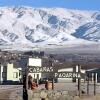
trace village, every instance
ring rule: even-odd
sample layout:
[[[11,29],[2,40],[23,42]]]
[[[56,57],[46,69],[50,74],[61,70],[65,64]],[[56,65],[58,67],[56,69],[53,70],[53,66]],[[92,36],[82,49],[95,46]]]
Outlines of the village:
[[[33,78],[37,79],[38,76],[39,80],[41,78],[47,78],[46,75],[51,77],[50,71],[51,72],[61,72],[65,71],[76,72],[73,70],[78,70],[77,67],[77,65],[80,65],[83,73],[89,73],[90,71],[91,75],[89,76],[93,77],[93,75],[92,74],[95,74],[91,72],[93,72],[97,73],[97,80],[99,83],[99,69],[100,59],[100,55],[96,54],[69,54],[63,55],[50,54],[46,54],[42,51],[38,52],[34,51],[33,53],[32,51],[26,52],[21,52],[13,53],[5,51],[0,51],[0,83],[2,84],[18,83],[22,83],[23,77],[23,75],[25,75],[28,69],[31,74],[32,74]],[[46,73],[44,72],[48,72]],[[92,79],[91,77],[91,81]]]
[[[95,95],[97,93],[99,93],[100,92],[96,90],[96,84],[99,84],[100,80],[100,66],[99,68],[100,62],[100,55],[98,54],[58,54],[44,54],[46,53],[42,51],[36,52],[38,51],[19,52],[16,52],[0,51],[0,82],[1,86],[7,85],[15,85],[24,86],[25,90],[29,89],[27,77],[31,76],[32,78],[39,87],[36,87],[40,89],[55,90],[68,90],[68,86],[67,88],[65,84],[70,84],[67,86],[73,85],[70,87],[73,87],[72,90],[74,89],[75,91],[75,83],[77,86],[76,90],[77,90],[80,92],[76,95],[82,95],[81,91],[83,91],[83,94],[91,94],[91,93]],[[95,84],[91,86],[95,88],[93,89],[92,90],[92,92],[88,92],[91,90],[91,88],[89,90],[90,85],[88,84]],[[85,89],[80,90],[83,83],[85,84]],[[48,81],[47,88],[43,85]],[[57,84],[64,84],[63,87],[61,87]],[[86,85],[87,83],[87,87]],[[30,92],[29,93],[30,95]]]

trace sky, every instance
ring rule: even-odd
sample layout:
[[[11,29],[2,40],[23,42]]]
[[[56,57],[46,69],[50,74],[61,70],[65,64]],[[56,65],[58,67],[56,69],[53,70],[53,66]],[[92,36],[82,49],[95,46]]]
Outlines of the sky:
[[[100,10],[100,0],[0,0],[0,6],[24,6],[39,7],[58,7],[72,9],[88,10]]]

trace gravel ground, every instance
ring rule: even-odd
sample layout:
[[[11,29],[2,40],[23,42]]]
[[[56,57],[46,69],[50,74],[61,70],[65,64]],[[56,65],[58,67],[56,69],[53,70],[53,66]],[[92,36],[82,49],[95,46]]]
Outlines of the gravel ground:
[[[23,100],[22,97],[23,93],[22,90],[23,92],[22,86],[14,85],[0,85],[0,100]]]
[[[59,91],[62,90],[60,91],[66,90],[73,91],[77,91],[78,84],[76,83],[54,83],[54,89]],[[81,83],[81,88],[86,94],[87,92],[87,83]],[[89,88],[89,93],[92,95],[94,92],[94,87],[93,83],[90,83]],[[100,94],[100,83],[97,83],[96,86],[96,93],[99,94]],[[43,84],[39,86],[38,89],[42,89],[46,86]]]
[[[0,100],[24,100],[22,99],[23,95],[22,97],[23,93],[23,86],[19,85],[0,85]],[[55,83],[54,86],[55,88],[54,89],[58,91],[68,90],[71,91],[77,91],[77,83]],[[75,100],[100,100],[100,96],[99,98],[100,94],[100,84],[99,82],[96,86],[96,94],[98,95],[94,96],[93,97],[94,86],[93,88],[93,83],[90,83],[89,90],[90,88],[89,93],[90,91],[90,96],[84,96],[85,98],[78,99],[78,98]],[[81,89],[85,91],[86,94],[87,92],[87,84],[82,83],[82,85]],[[45,88],[45,85],[43,84],[41,85],[39,85],[38,89],[41,89]]]
[[[93,95],[94,91],[94,87],[93,83],[90,83],[89,88],[89,95],[87,95],[87,83],[82,83],[81,85],[81,89],[85,92],[85,96],[84,94],[80,99],[77,95],[75,98],[75,100],[100,100],[100,83],[97,83],[96,86],[96,96]],[[53,89],[60,91],[66,90],[73,91],[77,91],[77,88],[78,84],[76,83],[55,83],[54,86],[55,88]],[[43,89],[44,88],[44,84],[40,85],[38,89]]]

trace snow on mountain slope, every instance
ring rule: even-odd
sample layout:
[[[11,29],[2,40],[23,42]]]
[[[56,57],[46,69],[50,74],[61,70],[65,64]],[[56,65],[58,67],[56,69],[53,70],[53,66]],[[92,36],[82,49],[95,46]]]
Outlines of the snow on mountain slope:
[[[22,7],[1,7],[0,10],[0,45],[10,44],[17,45],[15,44],[24,45],[39,45],[46,44],[44,45],[51,44],[58,44],[56,45],[62,44],[73,43],[77,42],[78,43],[86,42],[85,43],[95,42],[99,42],[100,40],[100,12],[98,11],[86,11],[74,10],[59,8],[40,8]]]
[[[86,24],[79,27],[73,35],[74,36],[78,38],[82,38],[87,40],[96,41],[100,41],[100,22],[88,22],[90,23],[86,23]]]

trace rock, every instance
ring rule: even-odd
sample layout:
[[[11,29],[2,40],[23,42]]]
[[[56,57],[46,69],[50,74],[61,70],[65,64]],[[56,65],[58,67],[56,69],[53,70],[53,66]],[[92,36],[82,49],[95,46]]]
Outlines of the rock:
[[[47,92],[45,91],[41,91],[40,96],[42,98],[46,98],[47,96]]]

